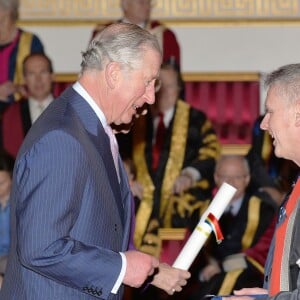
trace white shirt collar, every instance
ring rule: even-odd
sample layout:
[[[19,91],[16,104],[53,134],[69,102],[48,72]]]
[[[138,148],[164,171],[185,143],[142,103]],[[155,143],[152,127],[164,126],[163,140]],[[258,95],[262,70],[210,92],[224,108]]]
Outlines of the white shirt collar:
[[[164,123],[167,128],[168,128],[171,121],[173,117],[175,109],[175,106],[173,106],[164,113]]]
[[[78,94],[82,96],[91,107],[96,114],[100,121],[103,126],[104,127],[109,126],[107,123],[104,113],[102,111],[93,99],[79,82],[77,82],[73,84],[73,88]]]
[[[52,94],[49,94],[45,99],[41,101],[42,100],[38,100],[32,97],[29,97],[28,100],[30,104],[31,105],[35,106],[39,106],[42,105],[45,109],[54,99],[54,98]]]

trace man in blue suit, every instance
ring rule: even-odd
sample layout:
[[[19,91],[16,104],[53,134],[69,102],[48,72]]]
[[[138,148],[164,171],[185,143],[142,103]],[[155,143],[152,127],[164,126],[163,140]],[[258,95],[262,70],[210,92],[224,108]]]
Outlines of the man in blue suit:
[[[18,154],[14,171],[11,204],[12,243],[4,283],[0,293],[1,300],[15,300],[122,299],[124,285],[140,287],[148,277],[155,274],[152,284],[161,288],[170,294],[181,290],[190,274],[186,271],[175,269],[158,262],[154,257],[134,250],[129,250],[132,219],[132,197],[125,172],[118,153],[114,153],[117,146],[110,124],[129,124],[138,111],[145,103],[152,104],[154,100],[154,86],[161,63],[161,55],[157,41],[153,36],[135,25],[121,23],[109,26],[98,35],[83,54],[81,74],[78,81],[47,108],[30,130]]]

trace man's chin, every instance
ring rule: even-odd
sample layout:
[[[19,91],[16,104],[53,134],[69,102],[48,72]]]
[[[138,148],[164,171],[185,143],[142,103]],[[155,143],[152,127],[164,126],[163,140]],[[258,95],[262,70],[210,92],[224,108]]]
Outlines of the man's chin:
[[[274,153],[276,157],[280,158],[284,158],[284,157],[281,152],[278,148],[279,147],[275,147],[274,149]]]

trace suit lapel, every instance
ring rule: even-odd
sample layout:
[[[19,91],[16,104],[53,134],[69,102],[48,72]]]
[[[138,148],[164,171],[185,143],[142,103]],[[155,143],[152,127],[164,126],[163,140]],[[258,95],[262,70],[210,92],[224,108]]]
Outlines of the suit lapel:
[[[67,91],[66,96],[72,99],[70,103],[74,109],[80,120],[86,132],[88,133],[90,140],[97,151],[97,153],[101,158],[103,162],[111,187],[118,209],[122,222],[124,222],[124,210],[121,195],[120,186],[115,168],[113,167],[114,163],[111,151],[110,150],[110,143],[109,138],[105,132],[103,127],[100,121],[95,113],[85,99],[84,99],[71,88]]]
[[[105,166],[108,177],[109,178],[114,196],[117,201],[117,203],[120,215],[122,217],[122,221],[124,221],[124,208],[122,199],[121,195],[120,186],[117,175],[111,151],[110,150],[110,143],[109,138],[105,132],[101,124],[99,124],[99,132],[98,136],[92,136],[92,138],[103,159],[103,162]]]

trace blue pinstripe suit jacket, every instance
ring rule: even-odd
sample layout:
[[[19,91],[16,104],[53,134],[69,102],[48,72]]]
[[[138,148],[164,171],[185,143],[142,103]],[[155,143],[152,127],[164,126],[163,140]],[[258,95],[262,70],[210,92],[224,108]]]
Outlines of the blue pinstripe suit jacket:
[[[127,249],[130,235],[131,203],[131,193],[122,163],[120,166],[121,182],[118,181],[109,144],[109,140],[98,118],[87,102],[70,87],[59,98],[53,102],[30,130],[19,152],[14,170],[11,203],[11,222],[12,242],[8,265],[3,287],[0,293],[1,300],[97,299],[122,299],[122,286],[116,296],[110,293],[119,275],[122,262],[119,252]]]

